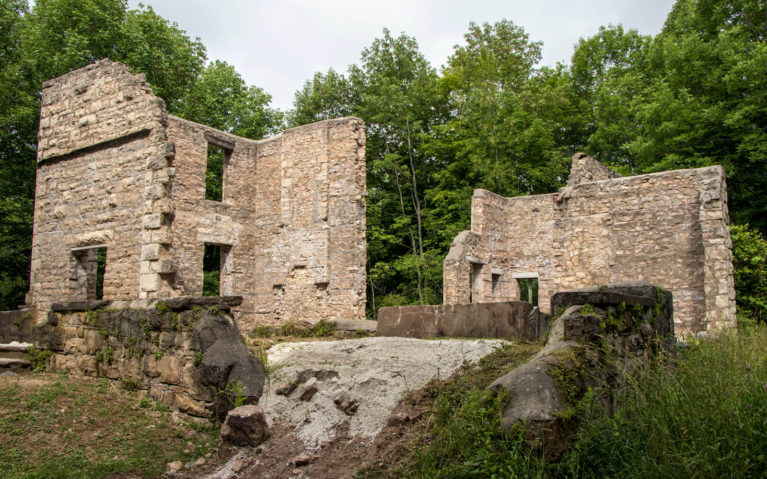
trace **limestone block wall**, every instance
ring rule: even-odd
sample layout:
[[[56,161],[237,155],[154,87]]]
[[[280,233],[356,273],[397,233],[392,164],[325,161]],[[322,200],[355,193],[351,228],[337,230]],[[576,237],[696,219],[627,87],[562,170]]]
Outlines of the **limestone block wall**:
[[[264,381],[263,366],[248,350],[230,314],[230,305],[239,303],[240,297],[217,298],[172,298],[167,303],[150,300],[118,301],[91,301],[72,303],[54,303],[52,312],[48,313],[48,323],[54,326],[58,334],[54,341],[40,345],[54,352],[49,365],[51,369],[130,382],[159,402],[185,413],[202,417],[222,417],[232,406],[231,399],[220,392],[231,382],[239,381],[245,386],[244,395],[247,403],[256,403],[261,394]]]
[[[139,253],[141,249],[148,160],[160,153],[166,141],[164,125],[166,118],[163,102],[152,94],[142,75],[133,75],[124,65],[103,61],[47,82],[43,85],[38,160],[30,289],[32,302],[45,309],[54,301],[69,298],[86,299],[86,272],[78,264],[77,249],[100,245],[107,246],[107,268],[103,284],[104,298],[138,298],[140,278]]]
[[[126,66],[105,60],[47,82],[43,90],[33,248],[31,302],[46,310],[53,301],[89,300],[94,252],[84,249],[99,246],[107,249],[103,299],[165,298],[202,295],[204,244],[222,246],[221,294],[243,296],[243,303],[232,310],[243,331],[260,322],[268,324],[290,320],[363,319],[365,300],[365,139],[363,122],[355,118],[331,120],[295,128],[263,141],[250,140],[166,114],[163,101],[153,95],[142,75],[132,75]],[[205,177],[209,144],[223,147],[228,153],[224,165],[222,201],[205,200]]]
[[[517,277],[537,277],[539,282],[539,305],[546,313],[551,296],[558,291],[624,281],[643,280],[663,287],[673,292],[676,334],[683,336],[702,330],[732,327],[735,323],[735,306],[724,170],[717,166],[573,184],[555,194],[505,198],[483,190],[476,190],[472,203],[472,234],[457,237],[445,262],[445,303],[501,301],[520,299]]]

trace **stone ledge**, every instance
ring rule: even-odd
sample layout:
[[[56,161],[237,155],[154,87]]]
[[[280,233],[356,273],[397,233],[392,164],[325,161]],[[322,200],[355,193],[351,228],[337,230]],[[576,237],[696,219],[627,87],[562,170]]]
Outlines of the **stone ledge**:
[[[193,297],[189,296],[187,297],[180,297],[158,300],[170,309],[188,309],[195,306],[206,307],[216,306],[222,309],[227,309],[241,305],[243,300],[243,296],[227,296]]]
[[[77,312],[89,311],[104,307],[110,304],[112,301],[104,300],[87,300],[85,301],[56,302],[51,305],[51,311],[60,313]]]

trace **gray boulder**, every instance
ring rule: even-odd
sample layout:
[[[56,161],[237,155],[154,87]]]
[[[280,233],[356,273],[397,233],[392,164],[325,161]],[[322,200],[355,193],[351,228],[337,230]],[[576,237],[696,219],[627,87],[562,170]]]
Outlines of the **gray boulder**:
[[[235,322],[229,316],[211,314],[207,312],[201,314],[199,319],[194,323],[193,332],[203,358],[199,366],[200,380],[203,385],[214,388],[217,393],[213,412],[219,419],[223,419],[227,412],[233,406],[231,397],[218,392],[226,389],[228,385],[240,385],[244,404],[255,404],[261,396],[265,380],[265,374],[263,366],[248,349],[244,342]]]

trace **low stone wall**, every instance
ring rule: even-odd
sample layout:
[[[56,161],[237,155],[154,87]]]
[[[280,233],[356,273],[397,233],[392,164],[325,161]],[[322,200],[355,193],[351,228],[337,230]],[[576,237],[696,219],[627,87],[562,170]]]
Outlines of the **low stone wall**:
[[[26,342],[34,343],[36,336],[35,326],[36,320],[36,308],[23,308],[18,310],[4,311],[0,311],[0,343],[9,343],[13,341]]]
[[[232,405],[231,394],[221,393],[229,386],[241,384],[240,393],[248,404],[257,402],[262,392],[264,381],[263,365],[249,352],[229,311],[243,300],[239,297],[215,297],[211,298],[175,298],[162,301],[143,301],[123,302],[91,301],[72,303],[54,303],[48,317],[48,326],[54,326],[59,334],[47,345],[54,353],[49,366],[53,369],[119,380],[146,391],[155,400],[172,408],[194,416],[223,418]]]
[[[459,304],[432,306],[428,305],[414,306],[384,307],[378,313],[377,336],[396,336],[416,338],[453,337],[494,338],[513,338],[523,340],[533,340],[539,338],[546,332],[550,316],[540,311],[527,302],[514,301],[510,302]]]

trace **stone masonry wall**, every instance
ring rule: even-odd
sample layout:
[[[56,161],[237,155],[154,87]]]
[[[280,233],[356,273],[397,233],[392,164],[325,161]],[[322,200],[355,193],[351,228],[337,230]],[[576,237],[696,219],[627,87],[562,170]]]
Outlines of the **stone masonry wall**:
[[[103,299],[165,298],[202,295],[204,244],[222,246],[221,294],[243,296],[243,303],[232,311],[246,332],[258,323],[275,323],[288,320],[363,319],[365,299],[365,139],[363,122],[355,118],[331,120],[292,129],[261,142],[242,138],[166,114],[163,101],[153,95],[142,75],[134,75],[123,65],[105,60],[44,83],[41,117],[30,302],[46,311],[52,302],[92,299],[95,252],[86,248],[107,247]],[[208,144],[219,145],[230,152],[224,166],[222,202],[204,199]]]
[[[360,319],[364,317],[365,283],[365,212],[363,195],[365,188],[364,136],[361,122],[354,118],[328,121],[291,129],[276,137],[260,141],[247,140],[171,116],[169,120],[168,136],[175,146],[173,249],[179,252],[175,286],[185,295],[201,295],[203,279],[202,262],[204,243],[222,245],[226,251],[221,274],[221,294],[238,294],[244,297],[243,304],[234,310],[241,327],[247,331],[257,324],[271,324],[288,320],[316,322],[321,319]],[[224,170],[222,202],[205,199],[205,176],[207,145],[210,140],[233,146]]]
[[[505,301],[520,299],[517,277],[537,276],[539,283],[539,306],[548,313],[548,304],[554,292],[602,284],[636,280],[648,281],[673,291],[676,333],[683,336],[703,330],[731,327],[735,324],[734,292],[724,173],[720,166],[588,182],[569,186],[554,194],[507,198],[482,190],[476,190],[472,202],[472,231],[457,236],[444,263],[445,303]]]
[[[58,336],[55,341],[41,345],[54,352],[50,365],[52,369],[119,380],[146,391],[152,398],[170,407],[195,416],[222,418],[232,406],[231,398],[221,393],[229,383],[241,381],[246,403],[256,403],[261,394],[265,378],[262,365],[248,350],[229,312],[231,305],[240,303],[240,297],[216,298],[176,298],[161,302],[147,300],[123,301],[95,301],[72,303],[54,303],[52,312],[48,313],[48,322],[55,325]]]
[[[125,65],[103,61],[47,82],[43,85],[38,160],[30,289],[32,302],[44,310],[54,301],[66,299],[87,299],[86,272],[78,263],[75,249],[106,244],[108,269],[104,279],[104,297],[116,299],[139,297],[140,265],[138,256],[142,246],[142,223],[148,159],[158,154],[166,141],[164,126],[166,119],[163,102],[152,94],[142,75],[132,75]]]

